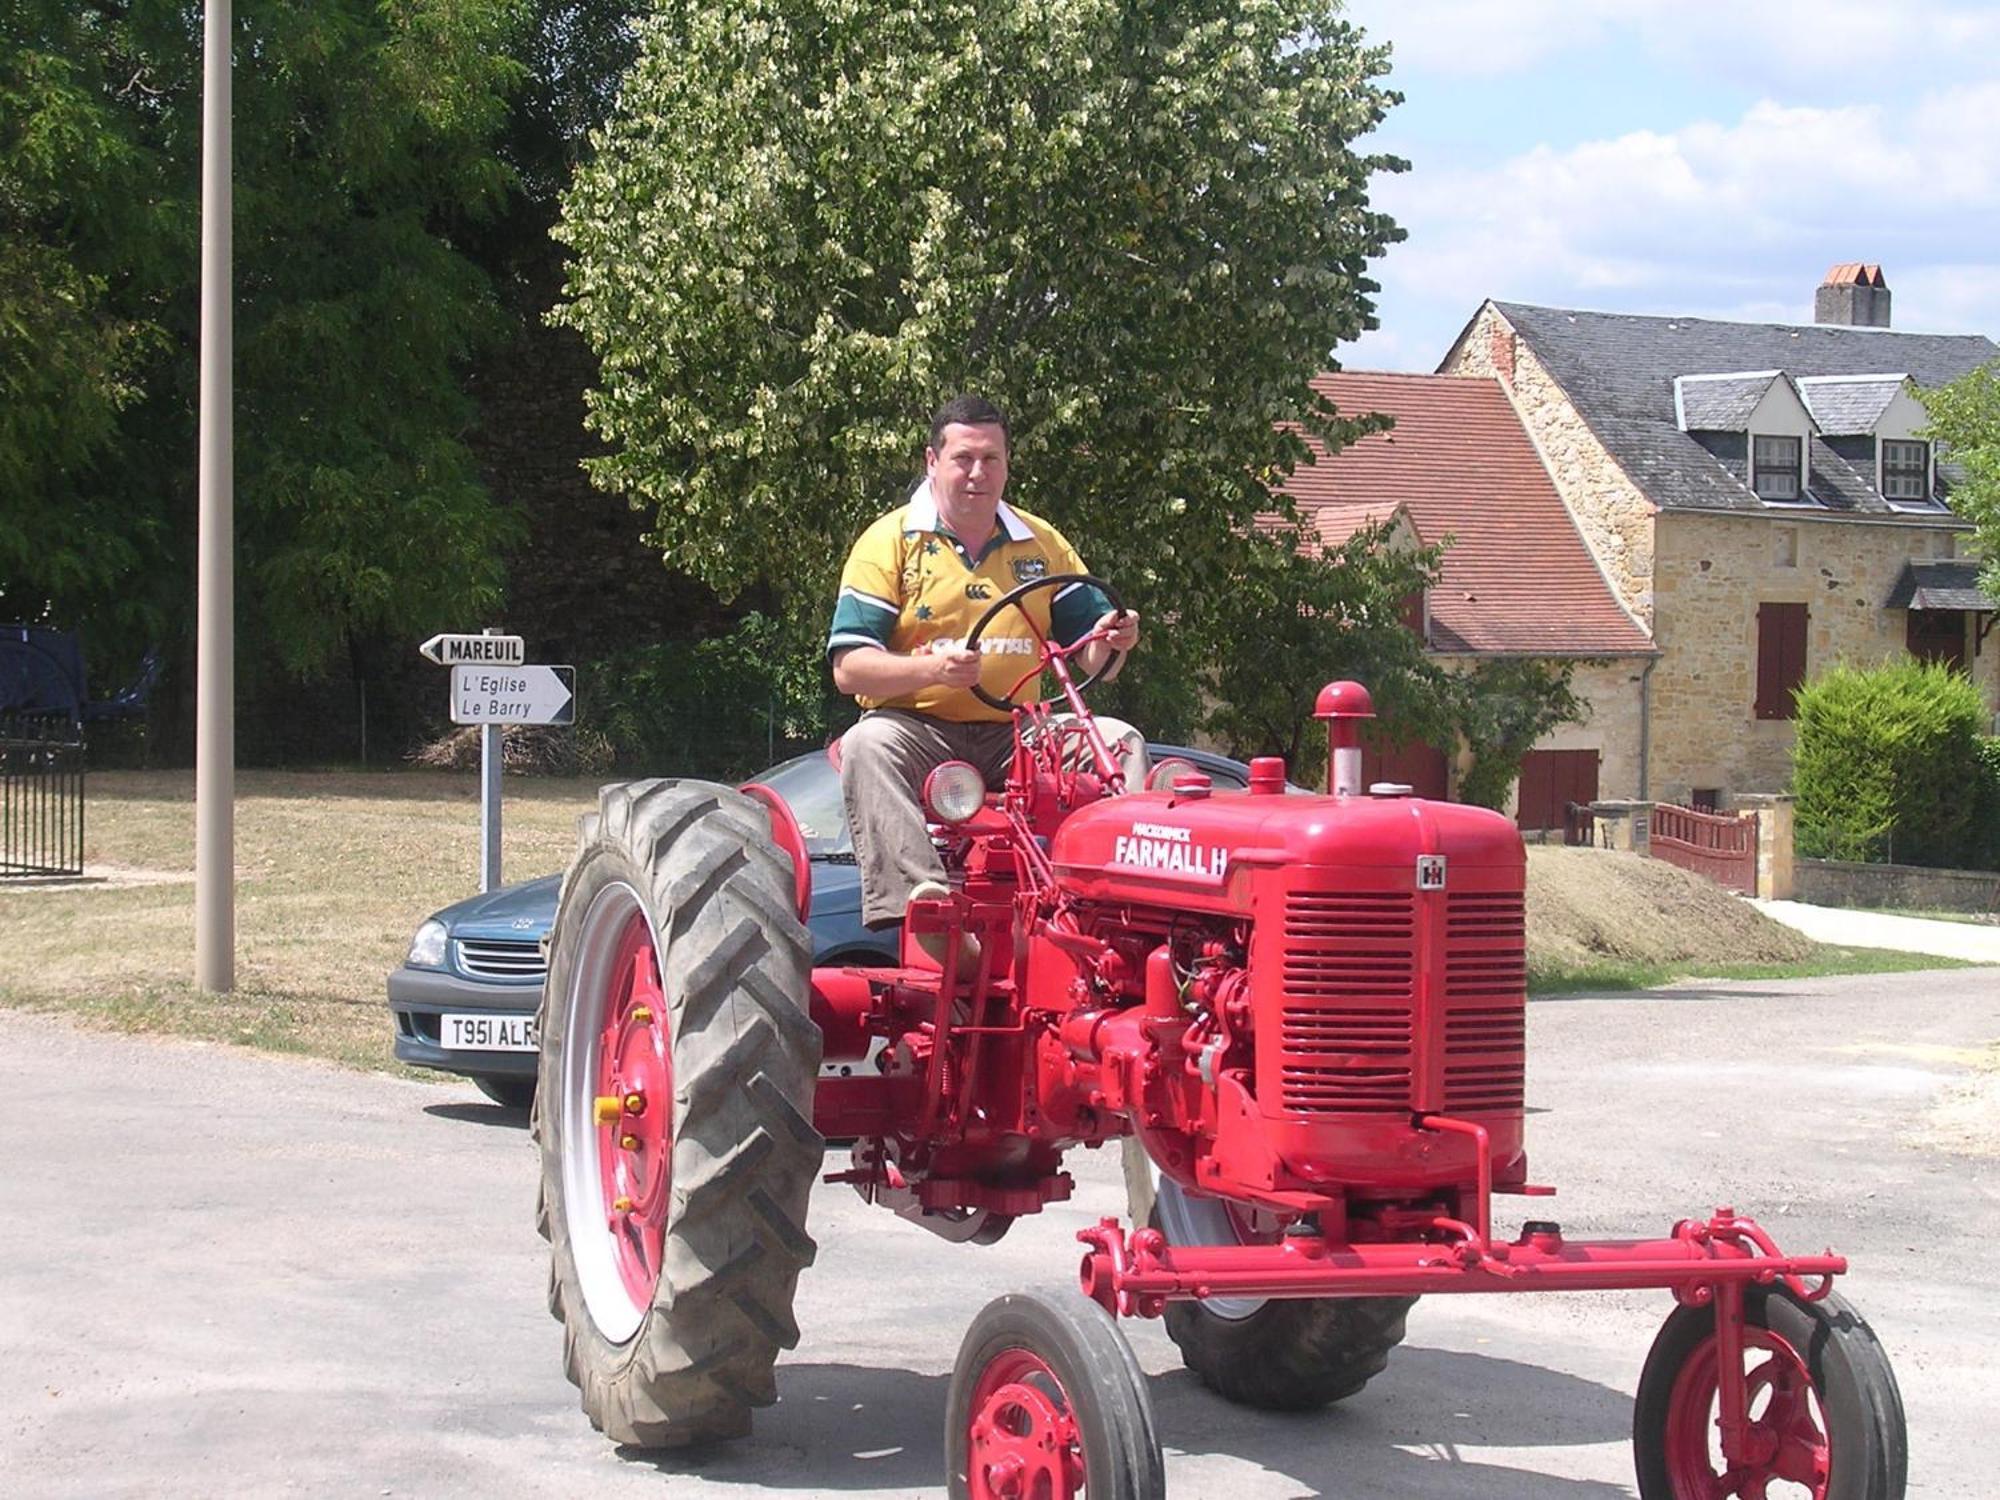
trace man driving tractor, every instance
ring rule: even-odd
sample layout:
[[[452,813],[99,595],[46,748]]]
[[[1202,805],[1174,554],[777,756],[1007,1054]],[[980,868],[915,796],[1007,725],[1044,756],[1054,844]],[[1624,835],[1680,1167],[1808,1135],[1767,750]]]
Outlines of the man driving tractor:
[[[928,833],[919,795],[928,772],[949,759],[963,759],[980,769],[990,790],[1002,784],[1014,747],[1011,714],[982,700],[973,688],[1004,698],[1037,659],[1037,632],[1066,647],[1102,630],[1075,658],[1087,673],[1138,644],[1139,616],[1112,610],[1102,593],[1087,582],[1034,593],[992,622],[972,650],[965,639],[994,600],[1025,582],[1087,571],[1073,547],[1050,523],[1006,504],[1010,428],[999,407],[975,395],[960,395],[939,408],[932,422],[925,454],[927,475],[905,503],[865,529],[845,562],[827,646],[837,689],[855,696],[865,713],[841,740],[841,783],[863,889],[863,922],[878,928],[902,920],[909,901],[946,895],[944,867]],[[1130,726],[1099,717],[1105,740],[1128,756],[1143,755],[1143,742]],[[942,962],[940,940],[924,934],[917,942]],[[1032,682],[1019,690],[1030,701],[1036,693]],[[976,948],[960,960],[976,963]]]

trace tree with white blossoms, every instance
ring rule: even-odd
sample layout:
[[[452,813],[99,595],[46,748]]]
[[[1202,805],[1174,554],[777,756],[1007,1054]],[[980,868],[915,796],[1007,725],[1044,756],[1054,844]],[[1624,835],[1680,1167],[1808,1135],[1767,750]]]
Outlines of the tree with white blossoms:
[[[1930,418],[1928,435],[1941,443],[1940,460],[1950,469],[1950,508],[1975,524],[1974,551],[1983,563],[1982,583],[1988,594],[2000,599],[2000,360],[1975,369],[1949,383],[1919,393]]]
[[[1336,413],[1307,386],[1340,344],[1374,325],[1367,264],[1402,234],[1368,203],[1370,175],[1404,164],[1355,149],[1397,97],[1380,85],[1388,59],[1323,0],[951,0],[668,0],[648,19],[613,117],[569,191],[557,235],[572,250],[566,300],[554,316],[583,333],[602,363],[588,418],[608,446],[591,475],[652,515],[652,537],[668,560],[731,597],[754,586],[781,599],[802,651],[823,627],[846,546],[868,521],[901,499],[920,471],[923,423],[944,396],[971,389],[1001,402],[1016,424],[1011,498],[1062,526],[1097,571],[1155,619],[1146,676],[1186,684],[1192,663],[1214,666],[1257,642],[1223,637],[1221,600],[1255,576],[1252,551],[1291,543],[1251,523],[1275,505],[1270,485],[1305,457],[1301,429],[1339,446],[1366,428],[1365,414]]]

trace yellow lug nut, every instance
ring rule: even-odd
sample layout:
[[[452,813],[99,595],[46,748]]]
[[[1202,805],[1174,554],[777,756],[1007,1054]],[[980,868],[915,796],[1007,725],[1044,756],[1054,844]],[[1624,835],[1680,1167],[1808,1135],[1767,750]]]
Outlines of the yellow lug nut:
[[[622,1150],[633,1151],[639,1149],[640,1141],[636,1136],[629,1134],[621,1135],[619,1144]]]
[[[615,1211],[622,1213],[631,1212],[635,1202],[629,1197],[621,1196],[615,1199],[612,1206]]]
[[[638,1024],[649,1024],[653,1018],[650,1008],[641,1006],[633,1009],[631,1013],[631,1020]]]
[[[643,1112],[646,1101],[643,1093],[635,1090],[626,1094],[623,1100],[623,1107],[625,1112],[636,1115]]]
[[[596,1124],[601,1127],[615,1123],[623,1112],[624,1103],[618,1096],[597,1096],[594,1101],[594,1116]]]

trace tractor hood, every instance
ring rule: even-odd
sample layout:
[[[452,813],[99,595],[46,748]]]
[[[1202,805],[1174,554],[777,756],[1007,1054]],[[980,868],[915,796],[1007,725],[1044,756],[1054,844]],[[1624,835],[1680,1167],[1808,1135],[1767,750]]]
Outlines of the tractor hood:
[[[1051,857],[1061,886],[1075,896],[1095,900],[1130,900],[1195,910],[1249,914],[1253,873],[1260,869],[1321,866],[1378,872],[1369,885],[1380,890],[1418,889],[1418,857],[1443,854],[1447,867],[1492,870],[1521,868],[1526,860],[1518,829],[1508,818],[1483,808],[1408,797],[1279,795],[1219,791],[1199,799],[1162,791],[1109,798],[1069,815],[1052,840]]]

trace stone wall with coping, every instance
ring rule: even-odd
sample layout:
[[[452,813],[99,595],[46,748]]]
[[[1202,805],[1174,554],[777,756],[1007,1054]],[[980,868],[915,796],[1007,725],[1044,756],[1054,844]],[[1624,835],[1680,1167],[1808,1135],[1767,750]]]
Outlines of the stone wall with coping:
[[[1655,563],[1652,519],[1656,509],[1598,440],[1545,367],[1489,302],[1448,358],[1441,373],[1497,378],[1506,390],[1585,541],[1618,599],[1645,627],[1652,622]]]
[[[1802,603],[1808,605],[1807,679],[1840,662],[1867,667],[1904,656],[1906,612],[1881,607],[1908,560],[1930,558],[1948,533],[1920,522],[1876,523],[1787,513],[1727,515],[1669,511],[1657,517],[1656,639],[1663,652],[1652,679],[1652,796],[1660,801],[1687,802],[1696,787],[1732,793],[1778,793],[1790,783],[1793,722],[1755,718],[1760,603]],[[2000,704],[2000,636],[1989,636],[1982,652],[1967,659],[1989,705]]]
[[[2000,910],[2000,873],[1805,859],[1797,860],[1796,899],[1807,903],[1844,908],[1888,908],[1992,913]]]

